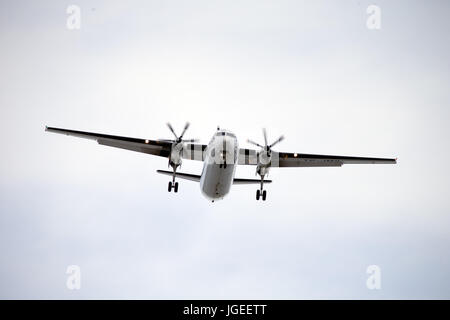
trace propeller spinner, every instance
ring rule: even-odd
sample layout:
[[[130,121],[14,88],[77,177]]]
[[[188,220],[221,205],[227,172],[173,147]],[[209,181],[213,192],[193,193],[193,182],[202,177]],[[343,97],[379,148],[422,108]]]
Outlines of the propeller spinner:
[[[271,154],[271,148],[283,140],[284,140],[284,136],[283,135],[281,136],[272,143],[270,145],[268,144],[267,133],[265,128],[263,128],[264,146],[260,144],[249,139],[246,141],[249,143],[259,147],[263,150],[261,151],[264,152],[264,156],[268,158],[270,158]]]
[[[284,140],[284,135],[281,136],[272,143],[268,145],[267,133],[265,128],[263,128],[264,146],[258,143],[248,139],[247,142],[261,148],[261,150],[258,154],[258,164],[256,170],[256,174],[259,174],[261,178],[260,188],[256,192],[256,199],[259,200],[260,196],[264,202],[266,200],[267,192],[263,187],[264,183],[264,178],[269,172],[271,161],[271,148],[283,140]]]
[[[167,142],[172,144],[169,159],[168,165],[172,167],[173,169],[172,181],[169,181],[168,188],[169,193],[173,188],[176,193],[178,190],[178,182],[175,181],[177,168],[181,165],[182,161],[182,154],[185,142],[194,143],[200,140],[196,139],[183,139],[184,135],[189,127],[189,122],[186,122],[181,134],[178,136],[170,123],[166,123],[168,127],[176,139],[160,139],[159,141]]]

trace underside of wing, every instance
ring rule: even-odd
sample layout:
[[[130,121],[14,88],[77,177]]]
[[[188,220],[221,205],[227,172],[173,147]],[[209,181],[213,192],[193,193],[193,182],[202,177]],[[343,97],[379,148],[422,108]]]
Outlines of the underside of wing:
[[[364,157],[344,156],[328,155],[310,154],[294,153],[278,152],[272,151],[271,156],[271,167],[339,167],[345,164],[395,164],[398,159],[392,158],[382,158]],[[245,149],[241,148],[239,151],[239,165],[258,165],[259,161],[259,156],[258,151],[250,149]]]
[[[159,156],[163,157],[167,157],[170,155],[171,143],[163,141],[152,140],[110,135],[88,132],[64,129],[50,127],[46,127],[45,131],[61,134],[98,141],[98,144],[113,147]]]
[[[273,152],[271,166],[274,167],[337,167],[346,164],[396,164],[396,159],[392,158],[381,158],[365,157],[343,156],[329,155],[309,154],[277,152]]]

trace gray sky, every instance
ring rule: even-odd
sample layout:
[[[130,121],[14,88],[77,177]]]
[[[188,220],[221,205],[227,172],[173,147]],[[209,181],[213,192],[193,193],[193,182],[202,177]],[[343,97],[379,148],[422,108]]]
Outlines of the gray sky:
[[[209,1],[0,1],[0,115],[0,251],[0,298],[177,298],[243,298],[266,299],[335,298],[389,299],[398,298],[450,298],[450,238],[449,159],[450,45],[448,39],[450,2],[446,1]],[[225,201],[212,204],[202,197],[197,183],[181,180],[178,195],[166,192],[167,178],[154,172],[168,167],[166,159],[100,146],[91,141],[44,133],[45,125],[145,138],[168,138],[167,120],[180,130],[186,120],[192,122],[187,136],[208,142],[217,125],[234,131],[243,147],[247,138],[262,141],[261,127],[266,127],[272,140],[283,134],[287,137],[276,149],[282,151],[400,158],[396,166],[349,165],[337,168],[272,169],[267,202],[254,201],[255,186],[234,186]],[[65,269],[70,265],[81,266],[81,290],[67,290]],[[382,290],[368,290],[366,269],[370,264],[381,267]],[[368,30],[366,9],[371,3],[381,7],[381,30]],[[81,30],[67,30],[67,8],[71,3],[81,7]],[[182,172],[200,173],[202,163],[184,161]],[[238,177],[254,177],[254,167],[237,169]]]

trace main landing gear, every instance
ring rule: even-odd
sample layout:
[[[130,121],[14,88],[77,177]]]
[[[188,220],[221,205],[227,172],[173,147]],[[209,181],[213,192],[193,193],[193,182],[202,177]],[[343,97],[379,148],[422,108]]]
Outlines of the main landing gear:
[[[266,199],[267,192],[266,190],[262,190],[262,191],[258,189],[256,192],[256,200],[259,200],[260,198],[261,197],[264,202]]]
[[[171,192],[172,189],[174,189],[174,192],[177,193],[178,191],[178,182],[174,182],[174,184],[171,180],[168,184],[168,192]]]
[[[174,192],[177,193],[178,191],[178,182],[175,182],[176,174],[177,165],[173,165],[173,172],[172,181],[169,181],[168,186],[168,192],[171,192],[172,189],[174,189]]]
[[[256,200],[260,200],[261,197],[264,202],[266,200],[267,192],[266,190],[263,190],[264,176],[263,174],[261,177],[261,181],[260,190],[259,188],[256,192]]]

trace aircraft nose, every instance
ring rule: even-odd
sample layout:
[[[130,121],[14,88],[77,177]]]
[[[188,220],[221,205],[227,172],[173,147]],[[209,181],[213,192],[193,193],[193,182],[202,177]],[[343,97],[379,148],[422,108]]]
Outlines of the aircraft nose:
[[[235,141],[236,140],[231,137],[225,136],[220,138],[216,147],[219,153],[218,154],[221,160],[221,161],[225,161],[228,163],[232,163],[234,160]]]

